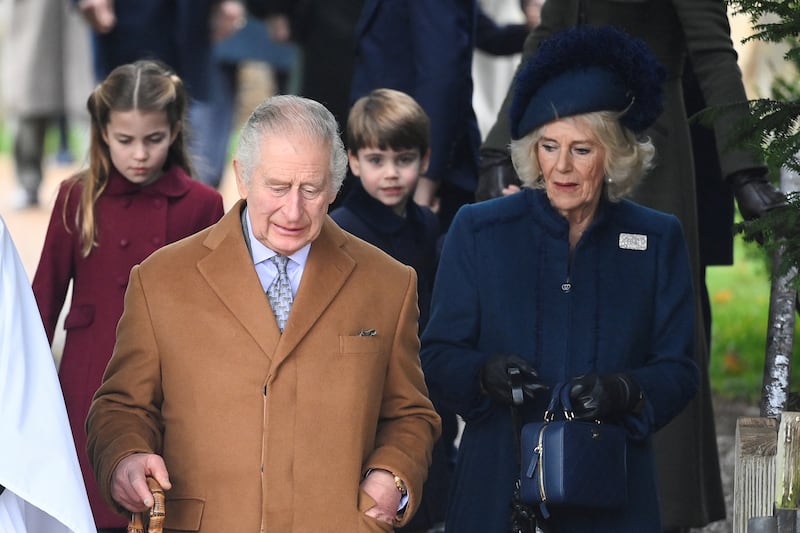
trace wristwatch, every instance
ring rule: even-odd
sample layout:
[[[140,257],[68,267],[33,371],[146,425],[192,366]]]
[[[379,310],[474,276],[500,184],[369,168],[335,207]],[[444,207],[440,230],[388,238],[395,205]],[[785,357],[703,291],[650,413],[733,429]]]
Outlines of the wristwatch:
[[[401,495],[402,496],[406,496],[408,492],[407,489],[405,482],[398,476],[393,474],[394,483]]]
[[[400,492],[401,496],[406,496],[408,493],[406,485],[404,481],[398,476],[392,472],[388,470],[384,469],[378,469],[370,468],[364,475],[364,480],[374,470],[382,470],[392,475],[396,488]]]

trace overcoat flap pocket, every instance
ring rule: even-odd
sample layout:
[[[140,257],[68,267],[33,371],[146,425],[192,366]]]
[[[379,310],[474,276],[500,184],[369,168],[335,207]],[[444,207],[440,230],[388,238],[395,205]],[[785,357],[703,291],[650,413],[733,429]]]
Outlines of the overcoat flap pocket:
[[[170,499],[168,498],[166,502],[166,514],[164,522],[165,529],[184,531],[199,531],[204,507],[204,500],[197,498],[184,498]]]

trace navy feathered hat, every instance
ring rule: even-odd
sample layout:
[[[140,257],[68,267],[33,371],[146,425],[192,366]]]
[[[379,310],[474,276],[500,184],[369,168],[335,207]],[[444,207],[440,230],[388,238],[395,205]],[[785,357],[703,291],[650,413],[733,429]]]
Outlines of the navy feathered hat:
[[[537,52],[522,67],[515,78],[513,98],[510,109],[511,138],[518,139],[539,127],[555,119],[596,111],[626,111],[620,118],[622,125],[637,133],[642,132],[654,122],[663,110],[663,93],[662,84],[665,77],[664,69],[644,42],[610,26],[600,27],[579,26],[556,34],[542,42]]]

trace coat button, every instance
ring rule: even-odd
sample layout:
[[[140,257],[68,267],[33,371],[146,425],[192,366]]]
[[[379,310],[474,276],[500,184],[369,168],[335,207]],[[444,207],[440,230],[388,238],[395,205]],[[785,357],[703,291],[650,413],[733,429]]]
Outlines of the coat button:
[[[159,237],[155,236],[153,237],[152,237],[151,241],[154,246],[158,246],[161,244],[161,240]]]
[[[128,280],[126,277],[122,276],[118,276],[116,280],[119,286],[124,288],[125,286],[126,288]]]
[[[129,240],[125,238],[122,238],[119,243],[120,247],[125,248],[129,245]]]
[[[572,287],[571,283],[567,282],[563,283],[562,282],[561,288],[562,292],[567,293],[569,293],[570,292]]]

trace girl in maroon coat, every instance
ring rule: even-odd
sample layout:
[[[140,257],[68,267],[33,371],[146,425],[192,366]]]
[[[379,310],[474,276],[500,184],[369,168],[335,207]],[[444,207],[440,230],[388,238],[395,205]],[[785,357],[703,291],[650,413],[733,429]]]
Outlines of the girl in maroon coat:
[[[127,520],[102,502],[86,454],[85,419],[94,393],[101,383],[103,373],[114,347],[116,325],[122,314],[124,296],[130,269],[160,247],[190,235],[216,222],[223,214],[223,197],[215,190],[191,179],[183,125],[188,101],[182,81],[164,65],[153,61],[139,61],[115,69],[90,95],[87,105],[91,118],[91,140],[88,169],[66,180],[61,184],[51,217],[42,253],[33,282],[33,288],[45,328],[51,344],[69,286],[72,281],[72,301],[64,321],[66,336],[59,373],[71,426],[95,520],[100,531],[113,531],[125,527]]]

